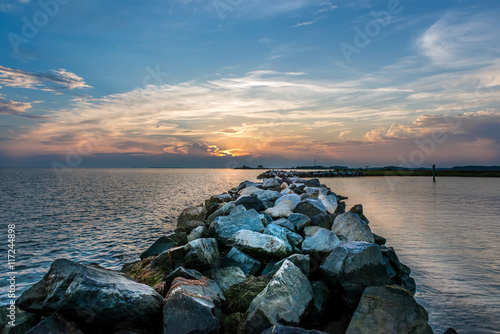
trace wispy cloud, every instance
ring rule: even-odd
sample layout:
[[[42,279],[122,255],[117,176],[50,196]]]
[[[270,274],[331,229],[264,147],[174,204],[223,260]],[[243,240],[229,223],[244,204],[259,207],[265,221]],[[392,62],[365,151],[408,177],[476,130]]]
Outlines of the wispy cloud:
[[[54,92],[64,90],[71,90],[92,87],[87,85],[83,79],[77,75],[64,69],[51,70],[51,72],[32,72],[9,68],[0,65],[0,83],[6,86],[40,90]]]
[[[36,119],[43,119],[46,117],[30,114],[26,111],[32,107],[32,103],[20,102],[6,100],[0,96],[0,115],[12,115],[19,116],[27,118]]]

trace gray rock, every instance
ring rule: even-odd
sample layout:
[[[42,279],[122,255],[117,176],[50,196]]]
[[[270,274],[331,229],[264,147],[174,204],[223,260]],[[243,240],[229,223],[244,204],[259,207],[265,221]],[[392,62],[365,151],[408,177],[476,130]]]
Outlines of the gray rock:
[[[311,217],[311,226],[317,226],[330,230],[333,224],[334,220],[332,216],[326,213],[322,213]]]
[[[235,201],[236,205],[242,205],[248,210],[254,209],[254,210],[258,212],[263,211],[267,209],[267,207],[261,200],[256,197],[252,196],[241,196]]]
[[[318,197],[322,202],[326,209],[327,213],[332,214],[334,214],[335,213],[338,206],[337,199],[337,197],[336,196],[332,194],[328,195],[324,194],[320,194]]]
[[[272,236],[276,237],[281,240],[285,244],[287,255],[291,255],[293,250],[291,245],[288,240],[287,234],[288,230],[285,228],[281,226],[279,226],[275,224],[269,224],[264,231],[263,234]]]
[[[197,221],[204,221],[206,217],[207,212],[205,208],[200,206],[198,207],[190,207],[183,210],[178,218],[177,227],[182,226],[184,223],[192,220]]]
[[[294,208],[294,213],[301,213],[306,215],[310,217],[323,213],[326,213],[326,210],[321,200],[312,198],[307,198],[303,200]]]
[[[316,254],[321,256],[325,256],[331,253],[335,248],[342,243],[334,233],[330,231],[325,229],[321,229],[316,233],[312,236],[306,237],[302,244],[302,252],[309,254]]]
[[[283,218],[281,218],[277,220],[272,222],[272,224],[277,224],[275,225],[281,226],[288,229],[289,230],[293,232],[295,232],[295,225],[288,220],[289,219]]]
[[[278,204],[282,201],[286,199],[292,201],[294,209],[300,201],[301,201],[300,196],[294,193],[290,193],[292,194],[287,194],[282,196],[276,200],[275,204],[277,205]]]
[[[219,332],[222,316],[221,307],[221,303],[224,299],[222,292],[214,282],[205,277],[199,280],[187,280],[182,278],[178,278],[173,281],[171,289],[165,299],[163,310],[163,334],[196,333],[201,333],[214,334]]]
[[[299,213],[292,213],[288,218],[288,219],[291,223],[295,225],[295,228],[296,232],[301,233],[304,228],[311,225],[311,218],[306,215]]]
[[[248,255],[244,253],[233,247],[230,251],[221,261],[221,267],[227,267],[236,266],[240,268],[247,275],[256,275],[259,270],[261,266],[261,262],[260,262]]]
[[[310,313],[310,318],[313,323],[320,323],[325,311],[330,298],[330,293],[328,288],[326,284],[321,281],[315,281],[311,283],[313,291],[313,302]]]
[[[293,212],[293,205],[292,201],[288,200],[285,200],[281,201],[273,207],[266,209],[265,213],[269,214],[271,217],[276,218],[286,218],[290,216]]]
[[[241,183],[240,183],[236,189],[235,188],[236,192],[240,192],[243,189],[250,186],[261,187],[262,185],[262,184],[249,181],[245,181]]]
[[[76,323],[70,321],[61,315],[57,313],[53,313],[34,327],[28,331],[22,333],[31,334],[83,334]]]
[[[280,192],[272,190],[265,190],[265,191],[257,193],[256,196],[258,198],[262,201],[274,202],[282,196],[282,195]]]
[[[209,236],[208,229],[204,226],[199,226],[192,230],[191,232],[188,236],[188,242],[190,242],[197,239],[204,238],[208,238]]]
[[[325,281],[335,288],[342,292],[345,301],[348,306],[352,307],[356,306],[363,291],[367,287],[391,284],[391,280],[387,276],[386,269],[383,263],[383,258],[380,249],[378,245],[365,242],[347,242],[335,248],[320,267],[321,272]]]
[[[183,245],[187,243],[187,237],[186,233],[176,233],[166,236],[162,236],[156,241],[145,251],[140,255],[141,260],[147,258],[151,256],[158,255],[167,250],[171,248]]]
[[[263,183],[263,188],[265,189],[269,189],[276,188],[280,187],[280,184],[278,179],[276,178],[267,178],[269,179],[265,179]]]
[[[320,183],[319,179],[311,179],[309,180],[303,180],[301,181],[305,186],[310,187],[321,187],[321,183]]]
[[[223,203],[232,201],[232,196],[226,193],[222,193],[224,194],[214,195],[212,195],[209,199],[205,201],[205,207],[208,208],[212,207],[213,205],[214,204],[219,203]]]
[[[170,249],[162,253],[151,262],[150,268],[154,270],[158,270],[166,274],[167,274],[174,270],[178,267],[183,265],[183,262],[186,254],[184,246],[179,246]]]
[[[227,245],[230,238],[237,232],[244,229],[247,230],[259,232],[265,229],[261,219],[259,215],[256,211],[252,209],[239,214],[234,215],[230,216],[221,216],[217,218],[213,223],[213,233],[216,238],[221,242]]]
[[[236,207],[236,206],[235,202],[228,202],[218,209],[213,213],[206,219],[207,224],[211,224],[217,217],[222,216],[229,215]]]
[[[240,230],[233,235],[230,239],[229,244],[243,252],[255,257],[260,258],[276,257],[283,258],[287,256],[287,245],[280,239],[273,236],[247,230]]]
[[[358,215],[351,212],[346,212],[348,213],[341,214],[337,216],[332,227],[332,231],[343,241],[364,241],[374,243],[375,240],[370,228]]]
[[[381,246],[385,245],[387,241],[386,240],[385,238],[376,234],[372,232],[374,239],[375,243],[379,245],[380,246]]]
[[[361,204],[357,204],[353,206],[349,211],[353,213],[358,214],[361,218],[363,215],[363,206]]]
[[[210,269],[218,268],[220,264],[218,246],[216,239],[212,238],[208,239],[198,239],[190,242],[184,246],[184,250],[186,254],[183,262],[186,268],[195,269],[200,271],[204,271]]]
[[[308,280],[296,266],[291,261],[285,261],[266,287],[252,302],[248,310],[248,316],[246,320],[245,328],[249,334],[260,333],[270,327],[284,324],[288,325],[297,326],[306,314],[313,297],[312,288]]]
[[[186,221],[177,224],[177,229],[176,227],[175,232],[183,232],[187,234],[188,234],[194,229],[201,226],[206,226],[206,225],[203,221],[189,220],[190,221]]]
[[[291,231],[287,229],[285,229],[285,232],[287,236],[288,241],[292,247],[292,248],[298,248],[302,243],[304,239],[298,234]],[[294,249],[295,253],[297,251]]]
[[[286,326],[282,326],[281,325],[277,326],[274,326],[265,330],[260,334],[327,334],[329,333],[325,332],[314,330],[309,330],[297,327]]]
[[[242,269],[238,267],[226,267],[224,268],[219,268],[210,270],[204,273],[206,276],[216,282],[224,294],[228,290],[234,285],[238,284],[246,280],[246,276]]]
[[[428,323],[428,315],[424,308],[416,302],[414,298],[405,290],[395,286],[378,286],[376,287],[369,287],[365,289],[347,330],[345,334],[378,333],[402,333],[425,334],[432,334],[433,332]]]
[[[188,269],[183,267],[179,267],[168,275],[165,280],[166,285],[170,288],[170,287],[175,279],[180,277],[185,279],[192,280],[201,280],[204,276],[198,271],[194,269]]]
[[[307,226],[306,228],[305,226],[303,233],[305,238],[312,236],[324,228],[317,226]]]
[[[57,311],[63,316],[85,324],[89,327],[103,329],[137,329],[154,331],[161,318],[161,311],[162,297],[153,288],[136,282],[125,274],[105,269],[92,265],[86,266],[71,261],[59,259],[53,262],[49,271],[42,280],[24,292],[17,301],[17,305],[25,311],[43,316],[47,316]]]
[[[12,304],[8,304],[0,307],[0,334],[25,334],[28,330],[32,328],[40,322],[40,317],[34,314],[29,313],[24,311]],[[14,321],[13,327],[9,322]]]
[[[298,254],[294,254],[274,264],[272,270],[268,272],[273,274],[279,270],[285,261],[289,261],[291,262],[300,269],[304,276],[309,277],[310,269],[310,263],[311,265],[310,256],[308,255]]]
[[[243,205],[239,205],[237,206],[231,211],[230,215],[233,216],[244,212],[247,211],[245,207]]]

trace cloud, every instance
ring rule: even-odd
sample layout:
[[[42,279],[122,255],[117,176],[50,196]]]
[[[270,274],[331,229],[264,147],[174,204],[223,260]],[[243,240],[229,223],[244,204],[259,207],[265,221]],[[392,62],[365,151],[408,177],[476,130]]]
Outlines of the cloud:
[[[22,102],[18,102],[6,100],[0,96],[0,115],[12,115],[35,119],[43,119],[46,117],[26,113],[26,111],[32,107],[31,103]]]
[[[23,71],[23,70],[9,68],[0,65],[0,83],[6,86],[40,90],[54,92],[64,90],[69,90],[87,88],[92,87],[85,83],[83,79],[75,74],[64,69],[52,70],[48,73]]]
[[[317,19],[313,19],[315,20],[309,21],[298,23],[290,27],[291,28],[296,28],[298,27],[311,25],[316,23],[320,20]]]

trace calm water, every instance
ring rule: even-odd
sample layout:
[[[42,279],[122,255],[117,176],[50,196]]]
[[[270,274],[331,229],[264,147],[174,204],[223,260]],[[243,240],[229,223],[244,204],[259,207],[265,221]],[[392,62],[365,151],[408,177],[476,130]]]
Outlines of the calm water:
[[[119,269],[123,263],[137,259],[139,254],[161,235],[175,227],[176,218],[183,208],[201,203],[211,194],[220,193],[238,184],[245,179],[254,180],[259,172],[250,170],[94,169],[77,169],[64,173],[61,180],[51,169],[0,169],[0,219],[6,232],[6,223],[16,223],[18,287],[23,290],[42,278],[55,258],[66,258],[86,263],[96,262],[108,268]],[[412,268],[418,287],[416,298],[430,312],[430,321],[436,333],[443,333],[450,325],[462,333],[500,333],[500,220],[500,179],[440,178],[435,185],[427,178],[379,178],[322,179],[333,191],[349,197],[348,206],[362,203],[373,230],[388,239],[388,244],[394,246],[401,260]],[[0,281],[0,302],[7,302],[6,279]],[[6,236],[0,244],[0,251],[6,255]],[[6,277],[6,264],[0,267],[0,277]]]

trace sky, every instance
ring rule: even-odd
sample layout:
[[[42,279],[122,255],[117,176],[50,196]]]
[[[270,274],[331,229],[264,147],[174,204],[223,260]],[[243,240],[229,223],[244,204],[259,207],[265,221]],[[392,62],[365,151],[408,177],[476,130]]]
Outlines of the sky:
[[[314,1],[310,0],[108,0],[12,0],[0,2],[0,166],[18,166],[63,168],[86,167],[206,167],[231,168],[243,165],[273,167],[319,164],[323,165],[428,167],[435,163],[439,168],[460,165],[500,165],[500,2],[459,0],[349,0]]]

